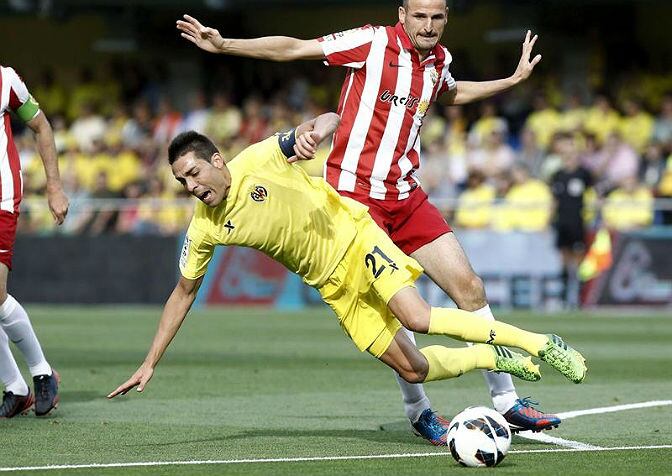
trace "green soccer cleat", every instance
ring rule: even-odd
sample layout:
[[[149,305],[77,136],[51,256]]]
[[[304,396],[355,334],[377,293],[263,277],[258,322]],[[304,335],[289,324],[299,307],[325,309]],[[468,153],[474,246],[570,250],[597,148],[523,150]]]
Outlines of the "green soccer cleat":
[[[587,370],[585,363],[585,359],[578,351],[567,345],[559,336],[552,334],[548,334],[549,339],[545,347],[539,351],[539,358],[553,367],[574,383],[581,383],[585,378]]]
[[[496,368],[491,370],[495,372],[504,372],[515,376],[523,380],[530,381],[537,381],[541,379],[539,366],[532,362],[531,357],[527,357],[512,351],[506,347],[496,346],[490,346],[495,354],[496,362]]]

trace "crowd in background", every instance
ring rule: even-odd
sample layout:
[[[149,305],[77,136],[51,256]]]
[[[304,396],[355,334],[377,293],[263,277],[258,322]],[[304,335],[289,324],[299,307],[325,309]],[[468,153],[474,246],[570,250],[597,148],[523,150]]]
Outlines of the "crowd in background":
[[[419,175],[424,188],[456,227],[533,231],[548,229],[554,217],[553,176],[569,161],[557,147],[559,139],[572,137],[579,163],[592,174],[594,186],[585,191],[587,224],[602,220],[609,227],[621,230],[671,222],[669,212],[654,209],[654,198],[672,197],[672,92],[672,80],[668,77],[646,77],[623,82],[611,96],[597,92],[565,93],[551,81],[532,83],[491,102],[484,102],[469,108],[433,106],[425,118],[422,133],[423,153]],[[335,107],[325,85],[302,76],[285,83],[287,87],[271,95],[248,90],[245,94],[225,87],[208,94],[201,90],[188,91],[179,109],[161,86],[161,78],[127,68],[122,71],[83,72],[71,88],[50,73],[28,85],[53,125],[63,182],[72,202],[69,217],[59,233],[178,233],[187,226],[193,206],[171,174],[166,158],[167,145],[177,133],[192,129],[210,136],[229,159],[252,143]],[[21,232],[50,233],[55,230],[44,200],[44,176],[31,134],[15,125],[15,136],[22,163],[25,194]],[[329,149],[324,147],[315,161],[301,163],[312,175],[320,175]]]

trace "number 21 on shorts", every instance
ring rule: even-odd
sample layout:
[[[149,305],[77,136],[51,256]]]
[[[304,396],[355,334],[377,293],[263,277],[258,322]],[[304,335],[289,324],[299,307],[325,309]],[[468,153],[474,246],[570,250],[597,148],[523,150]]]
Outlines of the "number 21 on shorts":
[[[391,259],[376,245],[373,250],[365,256],[365,263],[366,267],[371,269],[373,275],[376,280],[388,266],[392,269],[391,273],[399,269],[395,262]],[[378,257],[381,261],[376,261]]]

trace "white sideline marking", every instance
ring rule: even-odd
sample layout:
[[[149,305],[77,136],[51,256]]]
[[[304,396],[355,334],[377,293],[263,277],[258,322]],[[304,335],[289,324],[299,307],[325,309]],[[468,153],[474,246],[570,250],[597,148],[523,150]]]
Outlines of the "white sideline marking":
[[[0,472],[7,472],[74,469],[92,469],[138,467],[172,466],[187,465],[216,465],[237,464],[270,463],[314,462],[327,461],[343,461],[429,457],[433,456],[450,457],[450,452],[411,453],[368,455],[340,456],[310,457],[282,458],[254,459],[212,460],[163,461],[149,462],[94,464],[37,466],[29,467],[16,467],[0,468]],[[651,446],[628,446],[601,448],[560,448],[529,450],[511,450],[510,454],[524,454],[569,452],[620,451],[650,449],[672,449],[672,445],[653,445]]]
[[[672,405],[672,400],[659,400],[653,401],[619,405],[567,412],[556,414],[562,419],[568,419],[575,418],[579,416],[617,412],[634,409]],[[518,432],[518,436],[531,440],[547,443],[555,444],[559,446],[576,449],[590,449],[594,450],[603,449],[600,447],[580,442],[551,436],[545,433],[535,433],[530,431]]]
[[[555,437],[544,433],[535,433],[531,431],[518,432],[518,436],[530,440],[553,444],[564,447],[579,450],[599,450],[603,449],[602,447],[591,445],[587,443]]]
[[[26,467],[0,467],[0,472],[36,471],[41,470],[122,468],[129,467],[175,466],[182,465],[211,465],[300,462],[340,461],[427,457],[434,456],[448,456],[449,452],[432,452],[430,453],[410,453],[371,455],[308,457],[256,459],[218,460],[198,460],[176,461],[119,463],[67,465],[36,466]],[[672,449],[672,445],[601,447],[575,441],[554,437],[542,433],[522,432],[518,435],[533,440],[555,444],[566,447],[558,448],[519,450],[510,450],[511,454],[554,453],[565,452],[585,452],[652,449]],[[616,412],[632,409],[672,405],[672,400],[659,400],[629,404],[560,413],[557,415],[564,420],[584,415]]]
[[[562,419],[571,419],[579,416],[617,412],[626,410],[662,406],[667,406],[672,405],[672,400],[656,400],[658,401],[653,401],[604,407],[560,413],[556,415]]]

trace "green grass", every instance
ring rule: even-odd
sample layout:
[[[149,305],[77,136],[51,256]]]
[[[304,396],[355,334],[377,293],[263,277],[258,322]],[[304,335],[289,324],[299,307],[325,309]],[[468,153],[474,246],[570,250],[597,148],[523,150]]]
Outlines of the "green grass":
[[[391,371],[368,355],[359,353],[327,310],[292,313],[257,310],[202,310],[191,313],[145,392],[107,401],[104,396],[127,378],[144,358],[161,310],[153,308],[78,308],[29,306],[29,311],[49,359],[62,375],[62,406],[45,420],[29,416],[0,421],[2,440],[0,467],[155,461],[217,460],[442,452],[410,434],[403,419],[400,395]],[[539,383],[516,382],[519,394],[541,400],[543,409],[558,412],[643,401],[669,399],[672,394],[672,316],[619,316],[506,314],[498,317],[531,330],[557,333],[586,355],[590,371],[584,384],[576,386],[542,363],[542,379]],[[388,474],[447,472],[469,474],[448,456],[420,458],[98,469],[50,471],[45,474],[340,474],[349,473]],[[669,474],[672,457],[670,448],[600,453],[561,453],[511,454],[495,471],[501,474]],[[672,406],[581,417],[568,420],[550,435],[606,447],[672,444]],[[427,384],[426,388],[435,409],[449,416],[468,406],[490,402],[480,373],[472,373],[451,381]],[[512,451],[556,447],[515,437]],[[421,337],[420,345],[449,340]]]

